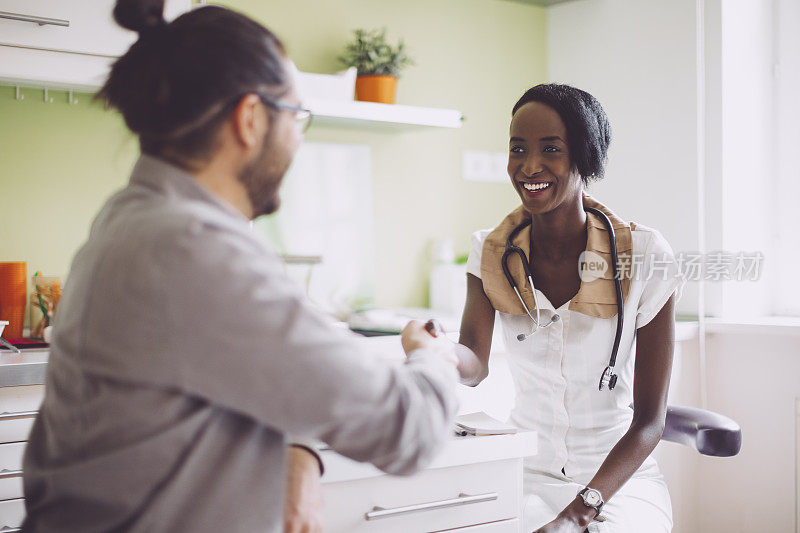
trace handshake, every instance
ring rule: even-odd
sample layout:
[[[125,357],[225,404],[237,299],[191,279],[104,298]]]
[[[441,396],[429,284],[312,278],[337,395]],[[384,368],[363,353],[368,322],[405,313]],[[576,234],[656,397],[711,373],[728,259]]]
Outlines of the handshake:
[[[418,320],[411,320],[401,332],[401,340],[403,348],[407,356],[410,356],[414,351],[422,349],[435,352],[457,367],[459,364],[459,359],[456,353],[455,344],[446,337],[445,332],[440,323],[435,320],[430,320],[424,323]]]

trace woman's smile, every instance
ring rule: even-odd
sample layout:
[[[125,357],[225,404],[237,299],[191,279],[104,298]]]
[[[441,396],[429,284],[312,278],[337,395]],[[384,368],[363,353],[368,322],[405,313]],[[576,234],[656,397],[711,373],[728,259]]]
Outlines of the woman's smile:
[[[540,180],[532,181],[527,181],[519,180],[520,188],[525,197],[529,199],[541,198],[549,194],[554,189],[555,183],[551,181]]]

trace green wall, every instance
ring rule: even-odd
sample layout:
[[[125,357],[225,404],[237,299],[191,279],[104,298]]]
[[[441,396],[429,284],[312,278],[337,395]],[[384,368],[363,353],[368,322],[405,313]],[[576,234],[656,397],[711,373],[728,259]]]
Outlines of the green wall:
[[[545,80],[545,9],[497,0],[408,0],[401,2],[366,0],[310,0],[292,3],[275,0],[234,0],[222,3],[258,19],[278,34],[301,71],[333,73],[341,68],[336,59],[353,28],[387,27],[391,41],[403,37],[417,65],[405,70],[398,87],[398,104],[459,109],[467,119],[459,130],[428,129],[397,133],[313,126],[307,135],[309,141],[356,143],[371,146],[373,176],[376,281],[375,304],[425,306],[427,298],[428,245],[433,238],[451,237],[459,254],[467,251],[469,234],[476,229],[494,225],[518,203],[510,185],[467,182],[461,179],[461,151],[466,150],[506,151],[510,107],[527,87]],[[0,88],[0,260],[27,260],[29,270],[64,276],[74,251],[86,237],[90,221],[109,194],[124,185],[139,148],[117,115],[89,102],[90,95],[81,95],[78,105],[68,105],[65,93],[52,92],[54,103],[43,103],[42,90],[24,89],[25,100],[16,101],[12,87]]]

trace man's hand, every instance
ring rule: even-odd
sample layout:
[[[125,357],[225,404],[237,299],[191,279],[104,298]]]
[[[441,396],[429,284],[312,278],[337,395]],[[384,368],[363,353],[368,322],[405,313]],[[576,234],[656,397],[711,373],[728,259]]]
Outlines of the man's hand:
[[[406,326],[401,333],[401,340],[404,350],[407,355],[418,349],[427,348],[432,348],[457,367],[458,359],[455,352],[454,343],[447,339],[441,326],[435,321],[431,321],[424,323],[418,320],[412,320]]]
[[[284,533],[319,533],[323,532],[322,523],[322,501],[319,464],[316,458],[310,453],[302,448],[290,446],[287,451],[288,462],[287,483],[287,490],[284,508]]]

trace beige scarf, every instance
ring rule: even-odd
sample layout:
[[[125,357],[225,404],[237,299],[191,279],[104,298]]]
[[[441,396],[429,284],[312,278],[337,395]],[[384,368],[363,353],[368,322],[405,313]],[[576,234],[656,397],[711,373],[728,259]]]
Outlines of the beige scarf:
[[[600,318],[611,318],[617,314],[616,292],[611,264],[610,244],[605,224],[597,215],[587,212],[587,252],[593,252],[604,258],[608,266],[603,275],[591,281],[582,281],[578,292],[569,303],[569,310]],[[501,260],[509,233],[530,216],[522,205],[506,217],[487,237],[482,248],[481,273],[484,291],[496,310],[507,314],[526,315],[525,310],[505,277],[501,264]],[[583,207],[594,207],[608,216],[614,229],[623,297],[623,303],[627,300],[631,280],[632,260],[632,239],[631,230],[635,229],[635,223],[626,223],[607,208],[588,195],[583,194]],[[508,262],[510,271],[517,283],[522,297],[531,312],[535,309],[533,291],[525,276],[522,264],[516,254]],[[514,244],[523,249],[529,258],[532,226],[530,224],[515,237]]]

